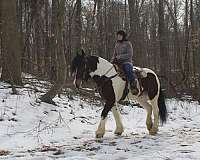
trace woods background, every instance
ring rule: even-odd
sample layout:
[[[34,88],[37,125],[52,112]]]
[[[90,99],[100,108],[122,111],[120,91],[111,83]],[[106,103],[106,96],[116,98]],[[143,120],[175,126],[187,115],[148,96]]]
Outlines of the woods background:
[[[181,96],[188,93],[196,98],[200,99],[200,0],[0,0],[0,54],[2,70],[1,79],[21,86],[22,82],[21,72],[33,74],[39,78],[48,80],[54,83],[53,91],[60,89],[66,81],[70,81],[70,63],[74,55],[83,48],[87,54],[98,55],[110,60],[113,50],[116,37],[116,30],[123,29],[128,32],[129,40],[133,43],[134,51],[134,65],[153,69],[159,76],[168,96]],[[55,96],[50,92],[50,96],[44,97],[45,100],[48,97],[52,98]]]

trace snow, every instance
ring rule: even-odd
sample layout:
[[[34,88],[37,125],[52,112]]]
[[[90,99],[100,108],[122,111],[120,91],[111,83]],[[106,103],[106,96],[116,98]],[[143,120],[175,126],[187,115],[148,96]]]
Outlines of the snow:
[[[82,97],[77,96],[72,98],[66,95],[61,95],[61,98],[55,97],[56,106],[40,102],[37,98],[43,93],[34,93],[31,89],[25,88],[18,89],[19,95],[12,95],[8,84],[0,83],[0,150],[10,151],[8,155],[0,156],[0,160],[55,160],[53,159],[65,160],[130,160],[134,159],[139,160],[147,160],[151,159],[156,160],[200,160],[200,105],[194,101],[181,101],[174,99],[168,99],[167,104],[169,115],[167,124],[159,127],[159,133],[155,136],[150,136],[146,129],[145,122],[146,114],[145,110],[136,106],[121,106],[122,120],[125,130],[122,136],[115,136],[113,133],[115,126],[113,115],[109,112],[109,117],[106,126],[106,133],[103,139],[95,139],[95,133],[100,117],[101,111],[103,104],[97,101],[90,102]],[[36,88],[41,91],[41,86]],[[25,86],[30,87],[30,85]]]

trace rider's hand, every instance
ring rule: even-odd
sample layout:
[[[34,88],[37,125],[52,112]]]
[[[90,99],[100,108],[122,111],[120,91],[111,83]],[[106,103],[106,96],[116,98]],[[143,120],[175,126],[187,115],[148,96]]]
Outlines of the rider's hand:
[[[111,63],[116,64],[118,64],[118,62],[117,58],[114,58]]]

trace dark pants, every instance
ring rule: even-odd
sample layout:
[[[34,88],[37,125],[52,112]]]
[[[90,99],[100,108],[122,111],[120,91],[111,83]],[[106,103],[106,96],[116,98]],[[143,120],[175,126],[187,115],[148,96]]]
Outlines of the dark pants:
[[[128,79],[129,82],[133,82],[135,80],[135,76],[133,70],[133,66],[131,64],[127,63],[126,63],[122,65],[122,68],[125,74],[127,79]]]

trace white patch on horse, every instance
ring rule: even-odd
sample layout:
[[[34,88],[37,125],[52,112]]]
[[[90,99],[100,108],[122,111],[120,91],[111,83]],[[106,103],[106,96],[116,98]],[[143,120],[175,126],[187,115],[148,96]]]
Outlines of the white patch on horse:
[[[106,60],[102,58],[98,57],[99,62],[97,64],[97,69],[93,72],[90,73],[90,75],[92,78],[95,74],[96,75],[102,76],[106,74],[107,77],[112,76],[117,73],[114,68],[113,65]],[[107,74],[105,73],[110,69],[111,69]]]
[[[114,67],[111,63],[104,59],[99,57],[99,63],[97,65],[97,69],[93,72],[90,73],[90,76],[93,77],[95,75],[103,76],[104,74],[107,78],[108,77],[114,76],[117,73]],[[121,98],[123,94],[123,91],[125,87],[125,83],[126,83],[121,77],[117,76],[111,79],[113,88],[114,90],[116,102],[118,102]]]
[[[121,120],[120,114],[118,110],[117,103],[112,107],[112,112],[114,116],[116,124],[116,127],[115,134],[120,135],[122,134],[124,130],[123,127]]]
[[[107,117],[104,119],[101,118],[98,128],[96,131],[96,137],[99,138],[103,137],[103,136],[105,133],[105,126],[107,119]]]

